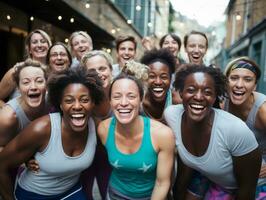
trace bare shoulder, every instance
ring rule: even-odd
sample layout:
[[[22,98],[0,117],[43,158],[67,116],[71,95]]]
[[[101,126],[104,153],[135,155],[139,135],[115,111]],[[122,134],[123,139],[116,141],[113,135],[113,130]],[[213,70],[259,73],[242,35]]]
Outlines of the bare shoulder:
[[[174,142],[175,140],[173,132],[169,127],[160,122],[151,119],[151,132],[152,138],[154,145],[160,148],[161,146],[165,146],[174,147]]]
[[[103,144],[107,143],[106,142],[108,132],[110,123],[112,118],[107,118],[109,119],[106,119],[100,122],[97,128],[97,133],[102,143]]]
[[[266,103],[265,101],[259,109],[257,114],[256,125],[257,127],[258,125],[258,128],[266,131]]]
[[[0,112],[0,122],[1,130],[3,131],[8,129],[9,130],[11,129],[9,128],[16,129],[17,127],[17,117],[15,112],[10,106],[5,104],[1,109]]]
[[[23,140],[24,144],[36,146],[42,150],[45,146],[46,147],[49,141],[51,133],[51,123],[49,115],[46,115],[36,119],[24,128],[18,136],[17,140],[22,142]]]

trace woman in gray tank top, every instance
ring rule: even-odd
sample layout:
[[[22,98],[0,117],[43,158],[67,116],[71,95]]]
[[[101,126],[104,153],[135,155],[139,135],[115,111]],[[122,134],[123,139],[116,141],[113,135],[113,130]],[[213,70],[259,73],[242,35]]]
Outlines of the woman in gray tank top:
[[[39,62],[29,59],[24,62],[20,63],[17,67],[13,75],[13,79],[16,84],[20,92],[21,96],[13,99],[7,102],[5,106],[0,110],[0,147],[3,147],[21,131],[32,121],[37,118],[47,113],[45,102],[46,86],[46,79],[47,75],[45,67]]]
[[[33,155],[41,168],[37,173],[33,173],[27,169],[19,176],[15,190],[15,196],[17,200],[51,199],[86,200],[85,195],[79,183],[79,177],[81,172],[90,166],[94,157],[96,142],[96,134],[94,122],[90,116],[91,111],[94,105],[100,103],[103,97],[102,84],[96,72],[90,71],[80,68],[66,70],[54,75],[49,78],[48,85],[50,103],[55,107],[58,112],[39,118],[31,123],[13,140],[8,144],[0,154],[0,194],[6,199],[14,199],[13,189],[8,174],[8,169],[18,165],[26,161]]]
[[[263,162],[260,174],[259,185],[266,185],[266,164],[264,164],[266,160],[266,101],[266,97],[263,93],[255,92],[257,83],[261,75],[260,69],[258,65],[248,57],[239,57],[229,62],[226,68],[225,73],[228,79],[229,87],[228,94],[229,98],[225,103],[224,109],[245,121],[245,122],[255,135],[256,138],[263,156]]]

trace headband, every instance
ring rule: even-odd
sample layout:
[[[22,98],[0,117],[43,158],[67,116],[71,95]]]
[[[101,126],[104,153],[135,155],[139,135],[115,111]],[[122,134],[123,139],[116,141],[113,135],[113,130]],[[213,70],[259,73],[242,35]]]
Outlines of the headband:
[[[240,61],[238,62],[233,65],[232,66],[230,70],[230,74],[233,70],[240,68],[248,69],[249,70],[255,74],[257,77],[257,71],[256,67],[249,63],[245,61]]]

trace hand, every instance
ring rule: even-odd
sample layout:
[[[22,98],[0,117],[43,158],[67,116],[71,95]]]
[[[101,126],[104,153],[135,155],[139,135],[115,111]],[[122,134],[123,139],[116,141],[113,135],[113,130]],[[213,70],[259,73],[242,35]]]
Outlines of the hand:
[[[151,50],[154,46],[154,45],[151,38],[149,37],[144,37],[142,40],[142,44],[145,49],[147,50]]]
[[[260,171],[259,178],[265,178],[266,176],[266,164],[263,164]]]
[[[26,162],[26,167],[31,171],[35,173],[38,173],[40,169],[39,166],[38,162],[34,159],[32,159]]]

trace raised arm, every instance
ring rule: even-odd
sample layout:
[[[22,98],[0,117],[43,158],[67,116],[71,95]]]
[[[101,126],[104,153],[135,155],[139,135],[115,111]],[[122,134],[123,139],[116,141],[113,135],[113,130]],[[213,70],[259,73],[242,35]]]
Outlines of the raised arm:
[[[259,151],[258,148],[245,155],[237,157],[233,157],[233,161],[234,173],[239,187],[237,193],[236,200],[244,200],[242,199],[249,200],[254,200],[255,198],[256,187],[261,165],[261,156]]]
[[[2,196],[5,200],[9,200],[13,199],[13,187],[11,183],[11,180],[8,174],[8,169],[13,167],[18,166],[26,161],[31,157],[38,151],[42,151],[46,146],[49,140],[50,136],[50,125],[48,116],[43,117],[36,120],[30,124],[9,143],[7,145],[0,154],[0,192]]]
[[[171,185],[171,177],[173,168],[174,158],[175,141],[173,133],[170,128],[167,127],[161,124],[160,127],[156,128],[156,126],[151,129],[152,132],[155,131],[158,133],[152,134],[153,142],[158,149],[158,153],[157,168],[155,185],[153,190],[151,199],[154,200],[161,200],[166,199],[168,193]]]
[[[0,100],[3,102],[6,98],[10,96],[13,91],[15,90],[16,86],[16,84],[12,77],[15,69],[15,67],[14,67],[10,69],[6,72],[6,73],[2,79],[0,83]]]

